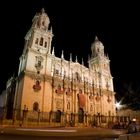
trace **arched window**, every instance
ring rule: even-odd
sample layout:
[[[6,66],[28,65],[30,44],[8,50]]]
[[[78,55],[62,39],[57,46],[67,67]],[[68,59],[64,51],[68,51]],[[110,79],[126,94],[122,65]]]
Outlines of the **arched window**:
[[[36,38],[35,43],[36,44],[38,44],[38,38]]]
[[[41,62],[42,61],[38,60],[38,67],[41,67]]]
[[[67,109],[70,110],[70,102],[68,102],[67,105]]]
[[[43,37],[41,37],[40,40],[40,45],[43,46]]]
[[[58,110],[56,112],[56,122],[61,122],[61,112],[62,111]]]
[[[55,67],[55,73],[56,75],[60,75],[61,68],[59,64],[56,64]]]
[[[39,104],[36,102],[34,102],[33,107],[33,111],[38,111],[39,109]]]
[[[45,24],[45,22],[43,20],[42,23],[43,27]]]
[[[83,123],[84,121],[84,112],[82,108],[79,108],[78,113],[78,121],[79,123]]]
[[[75,75],[75,79],[80,82],[81,80],[81,78],[78,72],[76,72]]]
[[[47,43],[46,41],[44,47],[46,48],[47,47]]]
[[[90,111],[93,111],[93,105],[90,106]]]
[[[38,20],[37,23],[37,27],[40,27],[40,20]]]

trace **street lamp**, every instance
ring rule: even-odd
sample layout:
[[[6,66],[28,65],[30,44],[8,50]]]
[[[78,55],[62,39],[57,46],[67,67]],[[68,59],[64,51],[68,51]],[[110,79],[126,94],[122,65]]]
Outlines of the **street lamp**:
[[[116,109],[116,115],[119,116],[119,110],[121,109],[122,105],[121,106],[121,101],[115,103]]]
[[[116,106],[117,109],[120,109],[121,105],[120,106],[120,102],[116,102],[115,106]]]

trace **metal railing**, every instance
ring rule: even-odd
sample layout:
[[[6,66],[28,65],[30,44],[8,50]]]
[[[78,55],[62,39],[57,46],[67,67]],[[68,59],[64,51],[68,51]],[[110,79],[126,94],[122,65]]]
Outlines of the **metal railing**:
[[[10,125],[21,125],[19,126],[26,125],[30,125],[55,126],[76,126],[79,124],[81,124],[78,119],[78,114],[74,114],[74,113],[69,114],[64,112],[59,113],[61,114],[56,114],[59,112],[44,112],[29,110],[13,110],[11,116],[7,116],[8,113],[7,112],[5,108],[1,108],[0,111],[0,124],[3,125],[5,124]],[[105,116],[97,114],[97,115],[84,114],[83,119],[84,117],[84,121],[81,123],[85,125],[85,126],[98,127],[117,128],[126,128],[129,123],[130,118],[126,116],[120,116],[122,117],[116,116]]]

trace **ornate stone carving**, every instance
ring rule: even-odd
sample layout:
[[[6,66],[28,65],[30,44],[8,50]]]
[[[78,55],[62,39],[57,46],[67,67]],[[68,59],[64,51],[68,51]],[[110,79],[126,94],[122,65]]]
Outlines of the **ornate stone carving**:
[[[89,99],[92,100],[96,99],[95,98],[95,97],[92,93],[90,96],[89,94]]]
[[[56,107],[57,109],[61,109],[62,107],[62,100],[60,99],[56,99]]]
[[[33,87],[34,91],[38,91],[41,90],[40,81],[37,80],[35,83],[35,85],[33,85]]]
[[[58,85],[57,89],[54,91],[59,94],[63,94],[64,93],[64,89],[60,87],[62,86]]]
[[[39,71],[43,68],[42,64],[43,60],[43,57],[41,56],[36,56],[36,62],[35,67],[37,71]]]
[[[97,94],[96,99],[95,97],[96,101],[100,101],[101,98],[102,97]]]
[[[72,95],[72,92],[69,86],[66,90],[66,95]]]

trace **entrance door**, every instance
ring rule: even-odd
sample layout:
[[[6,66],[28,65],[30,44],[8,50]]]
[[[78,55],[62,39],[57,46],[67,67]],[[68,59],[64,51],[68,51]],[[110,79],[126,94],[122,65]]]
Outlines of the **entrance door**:
[[[84,112],[82,108],[79,108],[78,115],[78,121],[79,123],[83,123],[84,121]]]
[[[57,110],[56,115],[56,122],[61,122],[61,111],[59,110]]]

